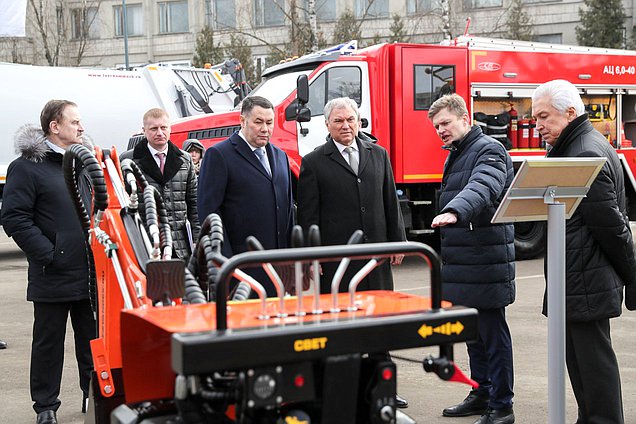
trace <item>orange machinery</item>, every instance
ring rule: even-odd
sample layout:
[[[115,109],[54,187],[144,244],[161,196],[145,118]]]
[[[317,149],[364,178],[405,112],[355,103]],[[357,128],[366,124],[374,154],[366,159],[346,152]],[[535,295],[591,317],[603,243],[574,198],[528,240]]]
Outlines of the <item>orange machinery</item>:
[[[267,423],[285,422],[342,423],[369,423],[414,422],[395,408],[396,368],[387,355],[387,351],[434,345],[440,346],[440,357],[423,358],[424,370],[436,372],[442,379],[476,385],[453,364],[453,344],[477,338],[477,311],[441,302],[440,257],[427,245],[410,242],[298,248],[243,253],[226,260],[217,256],[211,259],[221,266],[212,289],[217,301],[190,305],[182,287],[175,289],[174,261],[156,255],[165,247],[163,237],[160,245],[134,212],[134,196],[127,192],[116,152],[97,150],[95,157],[87,154],[81,146],[73,146],[66,155],[84,163],[93,181],[94,200],[88,240],[94,257],[98,338],[91,343],[94,366],[87,422],[148,423],[175,421],[187,423]],[[229,284],[234,276],[258,290],[259,283],[243,275],[240,268],[263,266],[276,284],[282,284],[271,265],[296,267],[297,282],[299,265],[341,260],[341,266],[353,259],[369,261],[349,283],[349,292],[240,301],[227,301]],[[429,264],[431,275],[431,298],[388,291],[355,292],[358,283],[382,261],[396,253],[420,256]],[[64,160],[70,188],[77,191],[73,167]],[[208,236],[204,233],[199,244]]]

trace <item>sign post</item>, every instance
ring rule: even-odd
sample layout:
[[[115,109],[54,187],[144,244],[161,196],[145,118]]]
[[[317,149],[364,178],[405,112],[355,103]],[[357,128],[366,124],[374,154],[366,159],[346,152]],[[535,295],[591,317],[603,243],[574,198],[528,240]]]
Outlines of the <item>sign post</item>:
[[[566,315],[565,304],[566,292],[565,269],[566,247],[565,237],[566,222],[573,214],[606,161],[605,158],[537,158],[524,160],[512,184],[492,219],[492,223],[499,223],[547,220],[548,241],[546,254],[547,266],[548,349],[548,424],[560,424],[566,422],[565,405],[565,329]]]

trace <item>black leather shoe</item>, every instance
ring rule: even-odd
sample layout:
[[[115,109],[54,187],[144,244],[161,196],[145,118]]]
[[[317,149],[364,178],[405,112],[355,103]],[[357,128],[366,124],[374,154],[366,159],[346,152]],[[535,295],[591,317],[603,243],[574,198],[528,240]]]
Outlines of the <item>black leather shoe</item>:
[[[6,349],[7,347],[7,343],[2,340],[0,340],[0,350],[2,349]]]
[[[461,417],[473,415],[481,415],[485,413],[488,407],[489,399],[488,395],[480,394],[475,390],[471,390],[467,397],[461,403],[444,409],[443,412],[443,416],[448,417]]]
[[[513,424],[515,421],[515,417],[512,408],[499,409],[497,410],[488,407],[487,411],[473,424]]]
[[[37,417],[36,424],[57,424],[56,413],[55,411],[51,410],[48,410],[38,413]]]
[[[401,409],[408,408],[408,401],[397,394],[396,395],[396,407]]]

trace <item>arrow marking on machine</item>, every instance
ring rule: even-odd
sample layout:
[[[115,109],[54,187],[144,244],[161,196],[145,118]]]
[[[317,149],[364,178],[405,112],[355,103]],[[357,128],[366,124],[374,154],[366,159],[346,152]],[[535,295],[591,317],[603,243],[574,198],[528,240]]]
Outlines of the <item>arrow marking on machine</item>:
[[[434,333],[441,334],[449,336],[453,334],[461,334],[464,328],[463,324],[457,320],[455,323],[448,322],[444,324],[434,327],[424,324],[418,329],[418,334],[424,339],[430,336]]]

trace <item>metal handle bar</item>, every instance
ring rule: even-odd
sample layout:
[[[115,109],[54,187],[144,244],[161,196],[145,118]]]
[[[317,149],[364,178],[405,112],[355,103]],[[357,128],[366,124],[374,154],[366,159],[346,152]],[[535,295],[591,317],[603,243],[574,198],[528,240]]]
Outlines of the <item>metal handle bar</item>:
[[[326,260],[336,261],[344,257],[353,259],[386,258],[396,254],[403,254],[407,256],[419,256],[426,260],[430,268],[431,282],[431,302],[433,310],[441,308],[442,285],[441,280],[441,261],[438,254],[429,246],[418,242],[388,242],[384,243],[372,243],[360,245],[346,245],[314,247],[247,252],[236,255],[230,258],[224,263],[219,271],[216,290],[217,298],[216,308],[217,330],[227,330],[227,294],[232,275],[237,268],[244,266],[256,266],[265,263],[291,264],[297,261]]]

